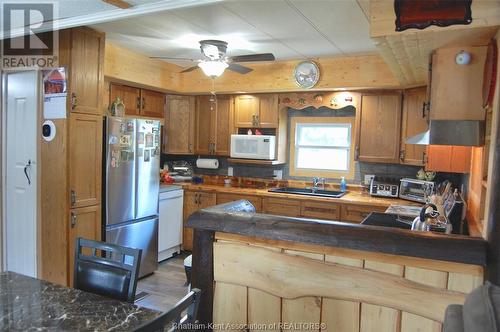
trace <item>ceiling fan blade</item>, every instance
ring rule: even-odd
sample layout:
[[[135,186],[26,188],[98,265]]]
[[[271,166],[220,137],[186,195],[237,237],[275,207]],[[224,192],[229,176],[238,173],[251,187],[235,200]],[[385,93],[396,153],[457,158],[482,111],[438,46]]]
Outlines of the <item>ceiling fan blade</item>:
[[[173,60],[189,61],[193,62],[200,61],[198,60],[187,58],[169,57],[163,56],[151,56],[148,58],[155,59]]]
[[[254,70],[253,69],[234,63],[230,63],[227,69],[241,74],[246,74]]]
[[[271,53],[264,53],[260,54],[253,54],[230,57],[231,62],[249,62],[268,61],[274,61],[275,59],[274,55]]]
[[[184,73],[193,71],[199,68],[197,65],[195,66],[193,66],[185,69],[180,72],[180,73]]]

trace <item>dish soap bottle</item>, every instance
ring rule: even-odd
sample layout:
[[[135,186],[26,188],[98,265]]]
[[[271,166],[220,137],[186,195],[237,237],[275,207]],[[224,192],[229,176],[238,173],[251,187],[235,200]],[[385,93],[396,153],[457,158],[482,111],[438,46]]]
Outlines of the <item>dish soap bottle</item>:
[[[342,177],[341,179],[340,188],[341,192],[346,192],[347,190],[347,184],[345,178],[346,177]]]

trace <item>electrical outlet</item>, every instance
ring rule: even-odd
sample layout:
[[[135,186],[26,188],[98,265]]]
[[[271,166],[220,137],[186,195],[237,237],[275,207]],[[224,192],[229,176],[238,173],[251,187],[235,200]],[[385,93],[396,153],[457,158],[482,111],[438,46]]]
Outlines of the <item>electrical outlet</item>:
[[[281,170],[273,170],[273,173],[274,179],[281,180],[283,179],[283,171]]]
[[[364,184],[366,185],[370,185],[372,178],[376,177],[374,176],[376,175],[370,175],[366,174],[364,177]]]
[[[228,167],[228,171],[227,175],[229,176],[233,176],[234,172],[233,174],[233,167]]]

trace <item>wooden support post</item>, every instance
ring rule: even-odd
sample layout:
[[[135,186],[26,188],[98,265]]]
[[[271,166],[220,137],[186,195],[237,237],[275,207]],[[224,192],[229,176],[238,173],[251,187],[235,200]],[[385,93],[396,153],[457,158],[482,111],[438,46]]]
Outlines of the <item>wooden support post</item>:
[[[215,237],[215,232],[206,230],[194,229],[193,253],[192,262],[192,267],[191,282],[192,288],[197,288],[201,290],[201,296],[198,314],[198,320],[200,324],[208,324],[212,322],[213,316],[214,275],[213,248],[213,244]]]
[[[500,286],[500,203],[500,134],[497,134],[495,140],[490,143],[494,145],[494,151],[493,162],[490,164],[493,169],[491,175],[492,177],[490,190],[491,194],[491,205],[487,221],[487,231],[486,238],[488,242],[488,263],[486,272],[488,281]],[[497,133],[500,126],[500,117],[497,117],[497,122],[492,124],[492,132],[496,127]],[[498,108],[496,111],[500,111]]]

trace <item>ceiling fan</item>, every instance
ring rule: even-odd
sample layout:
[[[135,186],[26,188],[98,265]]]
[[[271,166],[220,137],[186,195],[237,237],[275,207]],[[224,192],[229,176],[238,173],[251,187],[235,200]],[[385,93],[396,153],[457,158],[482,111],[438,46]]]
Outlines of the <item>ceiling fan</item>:
[[[242,74],[246,74],[252,71],[253,69],[243,66],[237,63],[246,62],[274,61],[275,57],[272,53],[252,54],[229,57],[226,54],[228,43],[224,41],[216,40],[199,40],[201,52],[204,58],[202,59],[194,59],[156,56],[150,58],[177,60],[183,60],[195,62],[199,62],[197,65],[184,69],[181,73],[189,72],[201,68],[206,75],[213,78],[220,76],[226,68],[229,70]]]

